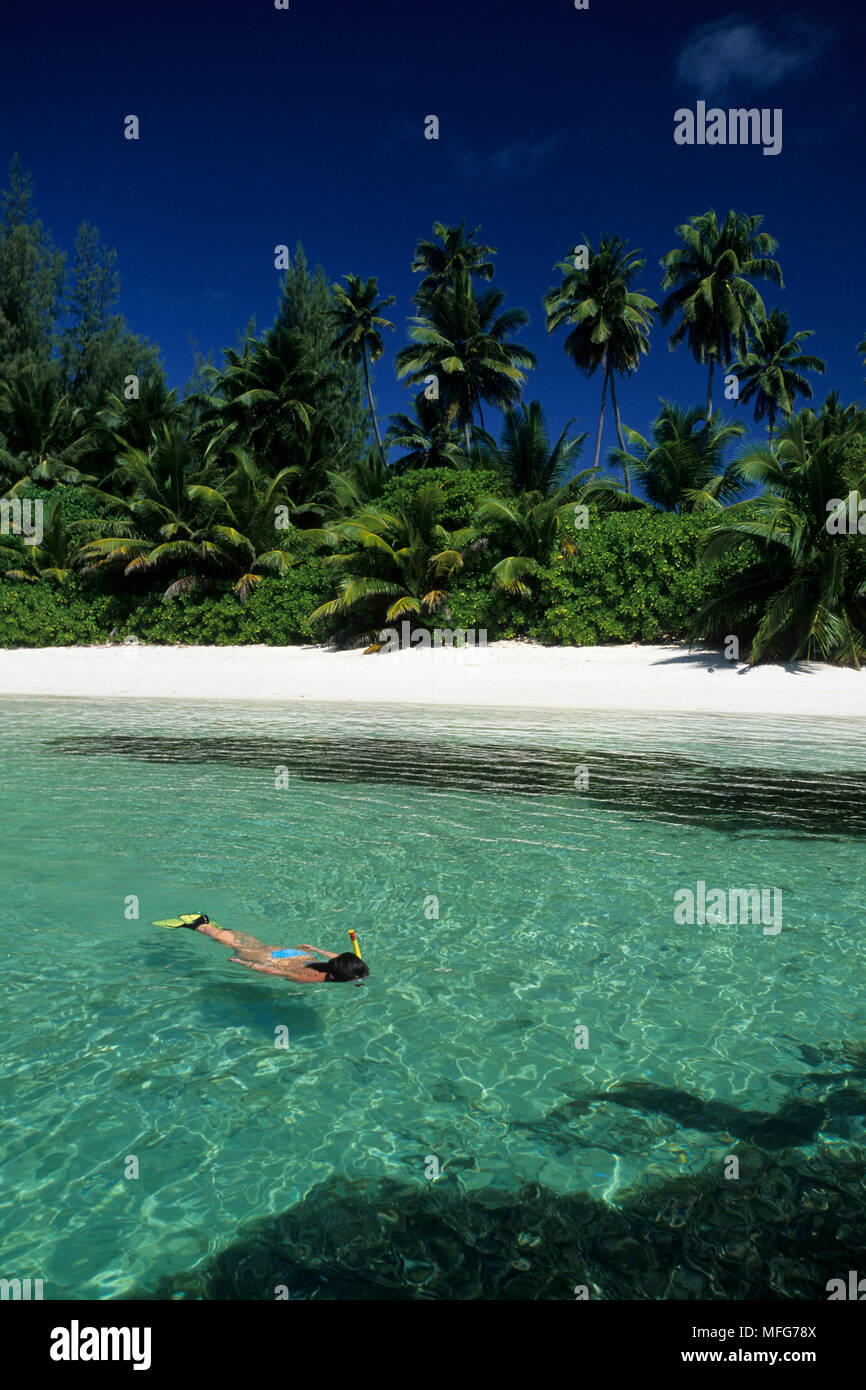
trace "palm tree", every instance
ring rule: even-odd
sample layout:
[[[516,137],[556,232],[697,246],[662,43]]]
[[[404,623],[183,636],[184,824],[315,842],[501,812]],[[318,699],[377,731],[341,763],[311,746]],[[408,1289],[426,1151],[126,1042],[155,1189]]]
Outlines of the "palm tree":
[[[25,484],[29,482],[30,461],[9,450],[7,437],[0,432],[0,494],[14,495],[16,490],[21,490]]]
[[[397,301],[393,295],[377,302],[378,290],[377,278],[373,277],[364,282],[357,276],[346,275],[347,288],[334,284],[333,291],[336,303],[330,317],[337,333],[332,346],[345,361],[362,364],[371,417],[382,462],[386,461],[372,394],[369,372],[369,363],[375,363],[384,354],[384,343],[380,329],[387,328],[394,329],[394,325],[381,315],[381,311]]]
[[[96,417],[99,424],[108,434],[116,452],[117,446],[147,448],[152,442],[152,432],[164,425],[183,422],[188,413],[176,390],[168,391],[160,377],[152,375],[141,380],[138,398],[129,400],[122,398],[115,393],[109,393]]]
[[[294,461],[286,470],[293,480],[293,494],[295,501],[292,511],[293,521],[302,526],[318,524],[331,498],[331,475],[345,466],[345,454],[352,449],[351,442],[345,438],[341,444],[327,414],[318,411],[312,418],[309,432],[298,434],[291,455]]]
[[[231,451],[235,466],[218,488],[197,482],[189,485],[188,496],[209,510],[208,537],[222,549],[221,560],[235,573],[241,569],[233,587],[236,594],[244,601],[262,581],[261,570],[284,576],[306,555],[311,555],[320,544],[334,542],[333,534],[312,528],[300,529],[289,522],[288,526],[278,527],[278,508],[284,508],[289,516],[294,508],[286,487],[295,470],[287,468],[272,476],[267,474],[245,450],[235,446]]]
[[[413,398],[414,418],[402,412],[392,413],[385,438],[389,445],[408,451],[394,462],[392,470],[395,475],[411,470],[444,467],[465,468],[470,466],[470,458],[462,451],[459,441],[445,417],[440,402],[429,399],[424,391]]]
[[[801,372],[806,371],[824,372],[826,365],[822,358],[800,353],[800,343],[813,334],[811,330],[802,330],[788,339],[790,328],[788,314],[774,307],[765,322],[759,323],[749,336],[748,350],[741,361],[733,364],[729,369],[740,381],[739,401],[745,404],[755,400],[754,419],[759,422],[767,415],[769,419],[769,437],[772,441],[777,410],[787,417],[792,414],[794,401],[798,394],[809,400],[813,394],[812,388]]]
[[[763,216],[739,214],[731,210],[720,228],[713,208],[676,228],[684,244],[661,257],[660,264],[665,271],[661,288],[671,291],[660,307],[661,321],[667,324],[677,313],[681,317],[670,338],[671,349],[685,339],[697,362],[709,364],[706,417],[711,418],[714,367],[746,352],[748,331],[754,332],[766,316],[763,300],[751,282],[757,276],[781,287],[783,283],[780,266],[771,256],[779,244],[769,234],[759,231]]]
[[[524,370],[537,365],[534,353],[512,340],[510,336],[529,321],[525,311],[517,308],[501,312],[505,293],[491,288],[475,293],[468,272],[459,272],[453,286],[445,287],[424,305],[424,312],[412,319],[411,343],[398,351],[396,361],[398,374],[414,385],[422,385],[431,374],[437,377],[447,424],[455,423],[463,430],[466,455],[471,454],[473,419],[476,408],[483,428],[482,401],[504,408],[517,403],[525,379]]]
[[[38,545],[25,545],[20,549],[0,545],[0,564],[7,563],[13,567],[5,571],[5,579],[20,581],[34,581],[38,579],[48,579],[63,585],[72,574],[76,552],[80,547],[71,534],[71,528],[64,521],[61,511],[61,499],[58,494],[43,503],[42,539]],[[23,549],[24,567],[20,566]]]
[[[476,538],[480,535],[492,540],[508,553],[490,570],[495,585],[521,598],[531,598],[534,592],[530,582],[539,579],[553,558],[560,536],[561,519],[574,505],[565,502],[562,490],[546,498],[539,491],[523,492],[515,499],[488,496],[482,499],[473,519],[473,531]]]
[[[378,501],[389,483],[392,470],[382,463],[380,455],[374,449],[367,457],[354,463],[348,471],[328,473],[331,490],[331,504],[327,514],[332,521],[345,518]]]
[[[856,351],[859,353],[866,354],[866,336],[857,346]],[[866,368],[866,358],[865,356],[863,364]]]
[[[724,464],[723,453],[732,440],[745,434],[747,428],[741,421],[722,424],[706,419],[700,406],[685,410],[674,404],[663,402],[662,409],[652,426],[653,438],[649,440],[628,428],[629,451],[611,450],[609,458],[632,472],[643,487],[648,503],[658,509],[680,513],[708,509],[718,509],[742,495],[743,485],[736,463]],[[588,491],[611,491],[607,479],[590,484]],[[632,505],[634,500],[623,494],[623,500]]]
[[[440,239],[441,245],[423,239],[418,242],[412,266],[413,273],[425,273],[414,301],[421,306],[443,289],[453,285],[459,274],[466,274],[488,282],[494,278],[494,266],[491,257],[497,254],[496,249],[488,245],[476,243],[474,239],[481,227],[465,233],[465,218],[458,227],[451,227],[437,221],[433,228],[434,235]]]
[[[438,521],[445,498],[439,487],[425,486],[412,499],[387,509],[378,505],[367,506],[334,528],[340,538],[358,547],[352,553],[327,556],[326,563],[344,571],[337,597],[319,606],[309,619],[357,614],[370,652],[379,650],[381,645],[376,639],[382,628],[408,615],[433,614],[447,605],[447,580],[463,563],[461,547],[472,538],[468,529],[450,535]]]
[[[638,251],[629,251],[625,242],[619,238],[602,237],[597,254],[585,240],[589,256],[587,268],[576,267],[574,261],[561,261],[555,268],[564,273],[560,285],[550,288],[544,298],[549,333],[564,325],[572,327],[564,342],[565,352],[580,370],[591,376],[601,366],[603,381],[593,465],[598,468],[607,391],[610,386],[620,447],[625,447],[615,390],[615,373],[636,371],[641,355],[648,352],[651,317],[657,306],[652,299],[633,290],[630,285],[645,264]]]
[[[211,394],[192,397],[193,404],[202,409],[201,421],[190,433],[191,442],[205,444],[205,460],[218,458],[233,446],[244,447],[266,460],[275,471],[297,464],[299,445],[306,441],[330,383],[328,378],[321,375],[312,364],[307,343],[301,334],[277,325],[264,341],[248,338],[242,351],[226,350],[223,370],[208,365],[202,370],[212,384]]]
[[[541,403],[534,399],[527,404],[507,409],[500,445],[496,451],[498,466],[515,491],[536,493],[545,498],[562,487],[573,470],[587,437],[586,433],[567,439],[567,434],[574,421],[570,419],[552,447]]]
[[[759,546],[757,556],[736,573],[731,587],[704,607],[696,622],[695,634],[734,630],[735,624],[754,628],[750,657],[753,663],[771,657],[821,659],[858,666],[866,653],[866,569],[863,538],[858,533],[832,534],[827,524],[834,505],[853,492],[858,500],[866,497],[866,457],[863,434],[855,430],[819,435],[812,412],[804,411],[784,425],[773,443],[754,448],[738,465],[745,481],[765,488],[759,497],[730,506],[720,524],[712,530],[702,558],[706,562],[747,541]]]
[[[97,445],[97,435],[89,425],[81,408],[73,406],[68,396],[58,395],[55,376],[50,372],[30,367],[0,381],[0,466],[8,478],[16,477],[20,481],[80,483],[89,479],[89,475],[79,472],[78,465]]]
[[[93,427],[93,450],[88,459],[88,470],[99,486],[115,468],[118,455],[132,447],[146,450],[153,447],[155,435],[162,426],[174,424],[181,428],[189,428],[193,422],[192,410],[189,404],[180,400],[176,390],[167,391],[161,377],[150,374],[140,380],[140,393],[137,399],[127,399],[113,392],[107,394],[100,409],[95,413]]]
[[[858,436],[866,438],[866,411],[852,403],[843,408],[840,403],[838,390],[831,390],[817,413],[809,407],[800,411],[797,418],[802,421],[808,441],[813,447],[823,440],[833,436]]]
[[[223,549],[209,533],[208,517],[200,502],[191,496],[191,485],[211,481],[191,443],[177,426],[164,425],[157,433],[151,450],[130,448],[119,455],[115,472],[106,483],[115,485],[118,493],[89,489],[93,497],[106,503],[115,514],[89,523],[92,535],[80,551],[86,574],[106,568],[121,569],[125,577],[151,570],[192,568],[192,573],[179,578],[164,592],[166,597],[204,585],[224,563]]]

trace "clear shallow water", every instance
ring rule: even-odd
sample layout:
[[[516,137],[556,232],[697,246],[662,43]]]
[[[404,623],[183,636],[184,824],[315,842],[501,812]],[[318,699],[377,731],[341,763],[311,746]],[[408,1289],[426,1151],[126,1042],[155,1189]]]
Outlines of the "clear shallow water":
[[[0,705],[4,755],[0,794],[6,869],[0,912],[3,1030],[0,1218],[3,1273],[44,1278],[46,1297],[105,1298],[145,1286],[227,1248],[242,1222],[286,1211],[326,1180],[403,1182],[424,1192],[427,1155],[467,1194],[537,1182],[555,1194],[585,1194],[615,1206],[669,1178],[718,1168],[739,1123],[727,1110],[676,1110],[672,1090],[758,1117],[826,1094],[828,1077],[846,1078],[845,1048],[866,1043],[862,887],[866,730],[863,725],[458,711],[5,700]],[[269,942],[345,948],[353,925],[374,975],[365,987],[291,987],[230,965],[227,950],[191,933],[161,932],[150,920],[196,909]],[[674,892],[703,880],[711,887],[777,887],[783,892],[784,930],[770,937],[757,926],[675,926]],[[768,1146],[850,1153],[863,1142],[863,1114],[837,1106],[819,1120],[769,1135]],[[124,1179],[126,1156],[139,1158],[139,1180]],[[589,1027],[589,1048],[575,1049],[575,1026]],[[139,920],[124,917],[127,896],[139,898]],[[278,766],[289,768],[289,788],[274,787]],[[278,1027],[288,1027],[289,1049],[274,1047]],[[575,790],[576,769],[588,770],[588,787]]]

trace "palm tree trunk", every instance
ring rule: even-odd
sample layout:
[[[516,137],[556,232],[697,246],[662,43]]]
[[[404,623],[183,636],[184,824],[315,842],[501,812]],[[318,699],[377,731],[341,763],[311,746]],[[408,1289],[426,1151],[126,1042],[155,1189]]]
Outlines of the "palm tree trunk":
[[[611,395],[615,416],[617,435],[619,441],[620,449],[625,453],[625,445],[617,399],[615,392],[615,372],[612,371],[610,379],[611,391]],[[622,466],[623,468],[626,492],[630,494],[630,477],[627,464],[623,462]]]
[[[706,419],[709,423],[713,412],[712,405],[713,372],[714,374],[714,359],[711,355],[709,366],[706,411]]]
[[[464,434],[466,453],[468,457],[471,452],[471,446],[469,422],[465,417],[464,422]]]
[[[383,466],[387,467],[387,463],[385,458],[382,440],[378,424],[371,388],[367,360],[366,347],[362,352],[362,357],[365,381],[372,421],[380,455]]]
[[[605,371],[603,381],[603,386],[594,457],[593,467],[597,469],[600,451],[608,381],[609,371],[609,366],[605,362]]]

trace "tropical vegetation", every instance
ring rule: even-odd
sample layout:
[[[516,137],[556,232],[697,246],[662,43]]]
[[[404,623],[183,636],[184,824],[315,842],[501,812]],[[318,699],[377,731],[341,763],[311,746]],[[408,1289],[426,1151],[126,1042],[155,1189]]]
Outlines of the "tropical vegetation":
[[[817,658],[858,667],[866,655],[866,412],[832,392],[816,407],[813,381],[826,367],[781,305],[765,306],[762,287],[784,288],[777,244],[758,214],[707,210],[677,227],[678,244],[661,258],[657,303],[644,281],[647,260],[617,234],[581,240],[554,267],[558,280],[540,299],[545,324],[579,374],[597,381],[588,399],[577,391],[569,420],[549,421],[532,378],[537,359],[521,338],[530,317],[496,281],[496,249],[466,224],[437,223],[406,258],[418,279],[402,342],[389,291],[367,267],[335,283],[298,248],[281,282],[273,325],[261,332],[252,320],[219,362],[198,352],[184,390],[168,386],[156,346],[133,332],[120,313],[116,257],[88,222],[80,227],[69,262],[36,215],[31,182],[16,157],[0,209],[0,646],[113,640],[234,642],[330,641],[380,651],[382,630],[406,619],[428,628],[485,627],[490,638],[523,637],[547,643],[689,640],[718,643],[734,632],[752,661]],[[657,417],[639,430],[629,419],[628,383],[647,358],[656,321],[708,371],[704,403],[661,401]],[[396,377],[409,389],[406,407],[383,419],[374,388],[392,334]],[[714,373],[725,372],[727,410],[714,408]],[[603,454],[608,396],[616,435]]]

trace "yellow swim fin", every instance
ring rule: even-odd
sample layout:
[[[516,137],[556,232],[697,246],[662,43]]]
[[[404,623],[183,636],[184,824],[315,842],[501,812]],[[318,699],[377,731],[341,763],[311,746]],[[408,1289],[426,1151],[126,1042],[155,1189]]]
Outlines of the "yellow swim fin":
[[[153,922],[153,925],[169,929],[175,929],[185,927],[191,928],[196,924],[202,924],[210,921],[202,914],[185,914],[172,919],[164,919]],[[219,924],[209,923],[215,927]]]

